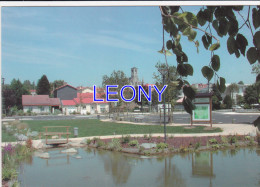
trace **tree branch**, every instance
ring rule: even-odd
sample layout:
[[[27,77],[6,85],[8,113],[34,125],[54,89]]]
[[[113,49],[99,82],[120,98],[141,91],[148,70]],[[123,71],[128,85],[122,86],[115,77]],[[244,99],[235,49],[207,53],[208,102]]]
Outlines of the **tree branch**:
[[[216,39],[219,44],[219,41],[216,37],[202,29],[194,26],[188,23],[184,22],[183,23],[193,28],[201,31],[209,35],[215,39],[215,41]],[[167,17],[171,17],[169,18],[173,17],[180,20],[181,19],[176,16],[170,15],[168,15],[164,14],[164,13],[161,6],[160,5],[161,15]]]

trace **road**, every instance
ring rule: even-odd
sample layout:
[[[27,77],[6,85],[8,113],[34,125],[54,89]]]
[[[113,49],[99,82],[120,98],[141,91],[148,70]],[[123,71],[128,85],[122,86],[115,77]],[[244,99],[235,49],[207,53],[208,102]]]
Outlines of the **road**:
[[[252,124],[255,119],[259,116],[260,116],[260,113],[245,113],[223,112],[213,112],[212,115],[213,123],[216,124],[222,124],[220,123],[229,124],[233,123],[242,124]],[[44,116],[23,116],[15,117],[21,120],[64,120],[85,119],[97,119],[97,115],[90,115],[82,116],[84,115],[79,115],[61,116],[57,115],[49,116],[51,115],[48,115]],[[132,120],[133,121],[138,116],[142,118],[143,118],[142,122],[159,122],[160,118],[159,114],[129,114],[128,117],[128,121]],[[174,113],[173,116],[173,122],[176,123],[190,123],[190,115],[186,113]],[[109,117],[101,114],[101,119],[104,119]],[[10,118],[8,117],[4,119],[13,119],[15,118]],[[160,120],[163,121],[163,115]],[[126,113],[124,116],[127,117]],[[122,114],[119,116],[123,116]]]

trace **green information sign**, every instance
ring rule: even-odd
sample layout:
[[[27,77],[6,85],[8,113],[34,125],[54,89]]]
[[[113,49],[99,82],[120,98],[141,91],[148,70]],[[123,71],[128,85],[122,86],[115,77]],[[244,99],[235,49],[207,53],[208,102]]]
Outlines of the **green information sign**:
[[[196,108],[197,109],[193,110],[193,121],[210,121],[210,104],[195,104]]]

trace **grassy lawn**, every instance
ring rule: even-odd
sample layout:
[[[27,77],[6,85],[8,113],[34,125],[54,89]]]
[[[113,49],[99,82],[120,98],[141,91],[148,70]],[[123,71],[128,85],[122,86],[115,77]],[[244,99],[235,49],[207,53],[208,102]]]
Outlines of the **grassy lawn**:
[[[16,138],[14,136],[10,135],[5,131],[2,130],[2,142],[15,142],[16,140]]]
[[[70,137],[73,137],[73,128],[78,126],[79,132],[79,137],[95,136],[110,135],[117,134],[115,135],[128,134],[140,134],[159,133],[163,133],[163,126],[155,125],[152,126],[144,125],[123,124],[110,122],[102,122],[98,120],[92,119],[86,119],[82,120],[59,120],[37,121],[22,121],[28,124],[32,131],[44,132],[44,126],[71,126],[70,131],[72,133]],[[219,128],[212,130],[202,130],[205,128],[201,126],[190,129],[186,129],[180,126],[174,127],[167,127],[167,133],[206,133],[221,132],[221,129]],[[56,131],[56,129],[53,130]]]

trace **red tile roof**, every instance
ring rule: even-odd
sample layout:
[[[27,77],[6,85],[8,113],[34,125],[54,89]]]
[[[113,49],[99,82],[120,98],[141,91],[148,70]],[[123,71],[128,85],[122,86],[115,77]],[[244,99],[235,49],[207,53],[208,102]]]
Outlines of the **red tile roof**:
[[[49,96],[47,95],[22,95],[22,105],[25,106],[44,106],[42,105],[47,106],[60,106],[60,99],[58,98],[49,98]]]
[[[87,98],[93,98],[93,93],[77,93],[77,98],[82,98],[80,99]],[[102,98],[103,95],[104,97],[104,93],[96,93],[96,98]]]
[[[64,85],[59,87],[54,90],[54,91],[62,88],[68,86],[76,90],[78,89],[68,84],[66,84]]]
[[[76,105],[75,101],[73,100],[63,100],[61,101],[63,106],[72,106]]]

